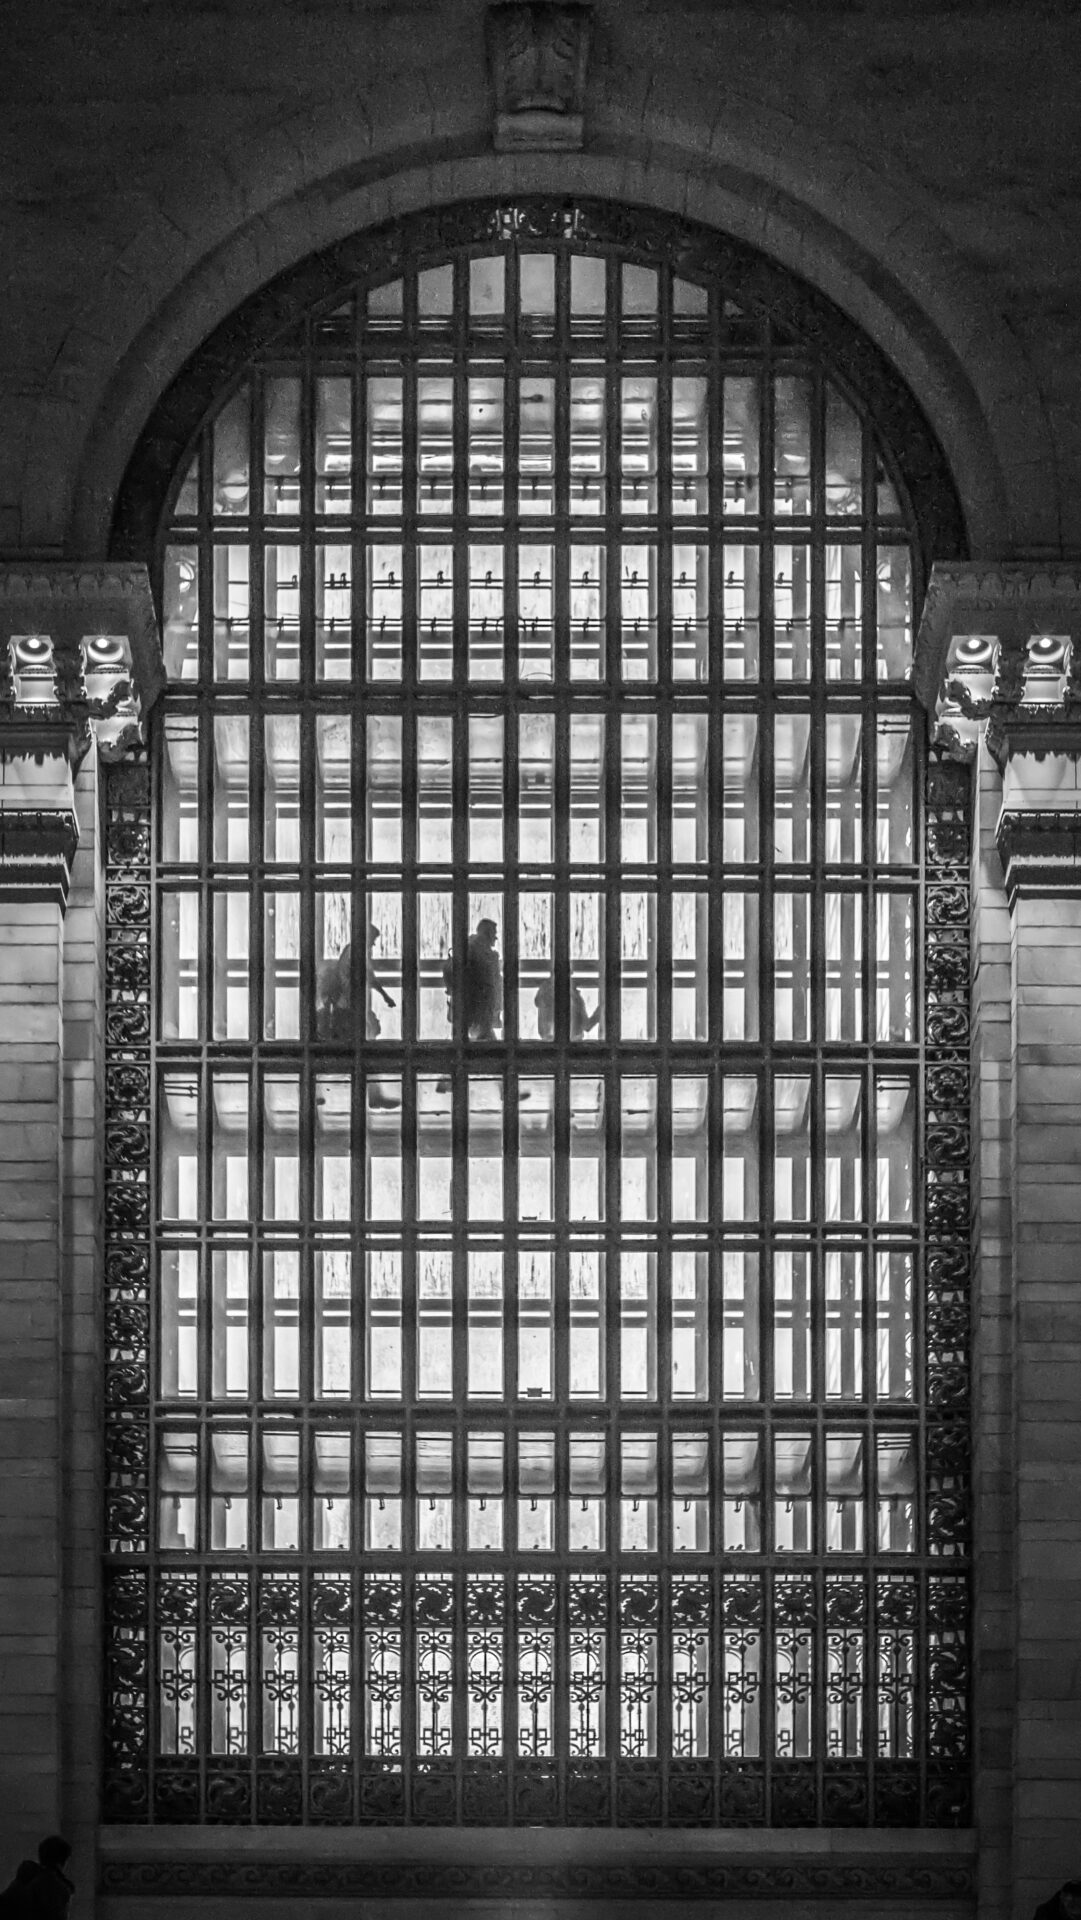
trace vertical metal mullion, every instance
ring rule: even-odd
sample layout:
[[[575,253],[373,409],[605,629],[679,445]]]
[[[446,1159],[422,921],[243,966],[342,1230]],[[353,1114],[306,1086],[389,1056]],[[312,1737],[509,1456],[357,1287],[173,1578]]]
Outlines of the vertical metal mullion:
[[[501,523],[504,558],[504,601],[503,624],[505,659],[505,682],[512,698],[517,694],[520,679],[518,598],[519,582],[518,554],[521,525],[519,510],[520,486],[520,364],[516,346],[517,334],[514,318],[517,310],[517,255],[511,252],[505,256],[507,313],[499,366],[503,384],[504,428],[503,459],[503,514]]]
[[[300,462],[299,490],[298,686],[302,696],[311,697],[315,674],[314,616],[315,612],[315,452],[317,367],[314,363],[312,325],[309,319],[304,328],[304,362],[300,386],[299,450]]]

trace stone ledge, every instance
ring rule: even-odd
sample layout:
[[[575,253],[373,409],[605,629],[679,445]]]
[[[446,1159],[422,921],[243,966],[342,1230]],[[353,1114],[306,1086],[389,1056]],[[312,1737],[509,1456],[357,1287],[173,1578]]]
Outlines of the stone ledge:
[[[834,1900],[903,1899],[965,1904],[972,1898],[976,1838],[971,1830],[871,1829],[763,1830],[736,1829],[628,1830],[593,1828],[441,1829],[136,1828],[99,1828],[100,1891],[126,1898],[382,1899],[401,1900],[712,1900],[737,1898]]]

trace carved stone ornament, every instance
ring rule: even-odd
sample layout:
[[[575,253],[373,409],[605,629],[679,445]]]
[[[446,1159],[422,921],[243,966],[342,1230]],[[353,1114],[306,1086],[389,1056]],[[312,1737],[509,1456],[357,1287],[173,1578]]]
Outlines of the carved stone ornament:
[[[145,567],[135,563],[18,562],[0,566],[0,754],[23,753],[32,733],[60,729],[67,733],[69,759],[76,766],[95,735],[104,759],[118,758],[142,736],[143,722],[164,687],[165,679],[156,617]]]
[[[78,832],[74,803],[73,774],[95,735],[103,760],[116,759],[141,738],[143,722],[165,682],[155,614],[145,567],[126,563],[29,562],[0,565],[0,900],[47,899],[65,907]]]
[[[981,723],[987,722],[987,746],[1000,769],[1012,752],[1081,753],[1081,565],[1013,561],[936,563],[932,570],[916,643],[913,682],[915,692],[931,718],[937,744],[957,759],[973,759]]]
[[[583,0],[503,0],[489,9],[487,19],[488,50],[495,101],[494,145],[497,151],[545,151],[581,149],[583,143],[585,86],[591,22],[589,5]]]

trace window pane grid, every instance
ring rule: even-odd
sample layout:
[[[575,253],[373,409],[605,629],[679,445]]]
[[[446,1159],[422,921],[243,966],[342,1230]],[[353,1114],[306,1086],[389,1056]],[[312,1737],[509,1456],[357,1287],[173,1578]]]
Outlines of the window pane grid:
[[[163,541],[167,668],[155,853],[157,1161],[155,1428],[150,1533],[158,1638],[151,1710],[155,1817],[174,1818],[192,1767],[198,1808],[229,1755],[236,1817],[512,1821],[875,1823],[943,1818],[963,1701],[932,1690],[963,1625],[962,1573],[948,1519],[955,1461],[926,1414],[924,1359],[924,1073],[954,1032],[936,1006],[924,1025],[921,763],[905,680],[911,636],[912,548],[870,426],[818,365],[712,287],[563,243],[420,265],[356,295],[356,361],[333,330],[252,369],[200,445],[199,476]]]

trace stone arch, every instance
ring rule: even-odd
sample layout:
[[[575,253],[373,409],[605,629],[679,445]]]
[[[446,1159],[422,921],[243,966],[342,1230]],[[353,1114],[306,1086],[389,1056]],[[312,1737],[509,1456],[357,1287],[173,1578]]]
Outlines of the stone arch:
[[[1054,446],[1031,369],[945,237],[878,175],[781,113],[731,100],[712,124],[697,123],[652,96],[642,118],[617,101],[597,115],[587,152],[503,155],[481,150],[475,100],[455,113],[431,108],[412,127],[367,124],[368,159],[357,161],[358,133],[320,139],[300,121],[277,132],[278,158],[261,151],[258,179],[238,177],[223,157],[216,177],[204,166],[191,182],[177,172],[173,205],[128,243],[123,270],[73,319],[36,406],[23,464],[24,538],[86,556],[106,551],[115,497],[131,453],[156,401],[200,343],[255,290],[314,251],[395,215],[468,198],[523,192],[590,195],[687,215],[758,247],[826,294],[881,347],[918,398],[949,459],[963,504],[971,550],[978,555],[1057,550],[1060,515]]]

